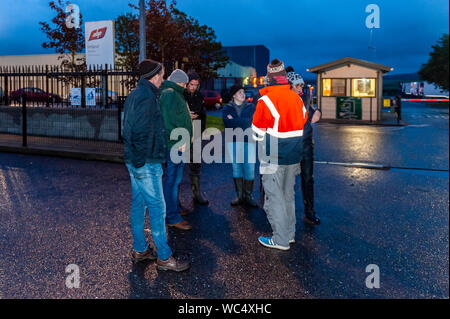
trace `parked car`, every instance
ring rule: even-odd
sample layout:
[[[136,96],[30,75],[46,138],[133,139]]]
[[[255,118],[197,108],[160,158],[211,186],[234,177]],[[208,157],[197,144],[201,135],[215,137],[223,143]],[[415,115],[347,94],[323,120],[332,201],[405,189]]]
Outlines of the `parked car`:
[[[222,99],[220,95],[217,91],[213,90],[202,90],[201,94],[202,93],[204,97],[204,103],[205,107],[210,108],[214,107],[217,109],[219,109],[222,105]]]
[[[27,101],[36,102],[43,102],[47,101],[47,97],[48,98],[50,102],[57,103],[61,102],[62,98],[58,95],[56,94],[44,92],[42,89],[29,87],[28,88],[24,88],[16,90],[11,92],[10,97],[11,100],[15,102],[19,102],[22,100],[22,96],[25,95],[27,100]]]

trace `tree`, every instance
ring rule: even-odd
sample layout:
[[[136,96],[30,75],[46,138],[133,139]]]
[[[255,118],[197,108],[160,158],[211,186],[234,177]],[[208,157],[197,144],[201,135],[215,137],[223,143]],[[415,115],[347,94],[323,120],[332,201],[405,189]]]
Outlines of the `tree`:
[[[132,68],[138,65],[139,57],[139,22],[137,16],[131,13],[127,13],[118,17],[115,22],[115,44],[116,52],[118,55],[117,64],[122,66],[126,66]]]
[[[173,0],[168,4],[166,0],[149,0],[146,4],[146,21],[147,56],[152,59],[160,61],[167,65],[182,67],[188,70],[195,69],[202,78],[215,77],[217,69],[226,65],[229,57],[224,56],[221,43],[216,41],[214,30],[204,25],[200,25],[196,20],[175,8],[177,2]],[[116,43],[117,53],[121,56],[120,60],[122,64],[128,67],[134,67],[138,64],[139,46],[139,27],[137,15],[129,13],[116,18]],[[136,6],[129,4],[132,8],[138,10]]]
[[[50,8],[56,12],[56,16],[51,21],[53,24],[52,28],[47,22],[39,22],[41,29],[46,35],[49,41],[43,43],[42,48],[54,48],[56,52],[61,54],[60,58],[63,66],[69,66],[73,68],[80,64],[75,62],[84,62],[85,59],[77,59],[75,55],[84,49],[84,41],[85,43],[84,34],[82,28],[68,28],[66,24],[66,17],[65,8],[69,5],[69,1],[60,0],[49,2]],[[82,17],[80,13],[80,25],[82,25]]]
[[[433,50],[429,55],[430,55],[429,61],[425,65],[424,63],[418,73],[421,79],[428,82],[433,83],[438,86],[443,90],[448,91],[449,89],[449,34],[444,34],[437,42],[437,44],[432,46]]]
[[[217,70],[226,66],[229,60],[222,48],[221,42],[218,43],[214,30],[206,25],[200,25],[198,21],[175,8],[173,8],[173,14],[174,18],[179,28],[184,31],[185,39],[187,42],[187,49],[186,56],[189,59],[186,65],[188,69],[195,69],[204,79],[217,77]]]

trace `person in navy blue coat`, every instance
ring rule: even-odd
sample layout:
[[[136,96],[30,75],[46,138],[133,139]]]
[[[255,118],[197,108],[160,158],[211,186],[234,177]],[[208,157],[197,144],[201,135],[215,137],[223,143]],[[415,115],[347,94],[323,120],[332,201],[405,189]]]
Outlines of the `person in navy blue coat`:
[[[232,157],[233,177],[237,196],[230,204],[234,206],[244,204],[254,207],[258,206],[252,196],[255,175],[256,153],[256,145],[250,136],[245,135],[242,140],[227,141],[227,146],[228,154]],[[248,130],[251,126],[254,112],[256,108],[254,104],[247,102],[244,89],[241,85],[233,85],[230,90],[231,102],[223,108],[222,118],[226,128]]]

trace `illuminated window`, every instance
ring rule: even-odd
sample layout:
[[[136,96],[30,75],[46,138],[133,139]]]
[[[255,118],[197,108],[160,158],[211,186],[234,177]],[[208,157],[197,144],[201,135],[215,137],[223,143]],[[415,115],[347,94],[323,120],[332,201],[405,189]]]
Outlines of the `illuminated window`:
[[[330,97],[337,96],[345,96],[346,94],[346,80],[344,79],[323,79],[323,96],[332,96]]]
[[[366,79],[362,78],[364,79],[352,79],[352,96],[357,97],[375,97],[375,79]]]

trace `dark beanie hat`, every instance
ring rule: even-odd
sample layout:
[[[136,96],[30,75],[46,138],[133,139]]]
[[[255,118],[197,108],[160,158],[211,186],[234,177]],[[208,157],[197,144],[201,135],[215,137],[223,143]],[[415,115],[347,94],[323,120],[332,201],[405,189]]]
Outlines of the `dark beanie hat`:
[[[159,73],[162,69],[162,67],[161,63],[148,59],[142,61],[139,65],[139,71],[140,77],[144,79],[149,80]]]
[[[229,91],[230,95],[229,95],[232,99],[233,97],[239,90],[244,89],[241,85],[233,85],[230,89],[230,93]]]
[[[294,68],[292,66],[288,66],[287,68],[286,66],[286,72],[288,73],[292,72],[295,72]]]
[[[189,71],[188,74],[189,82],[193,80],[199,80],[200,78],[200,76],[194,71]]]

